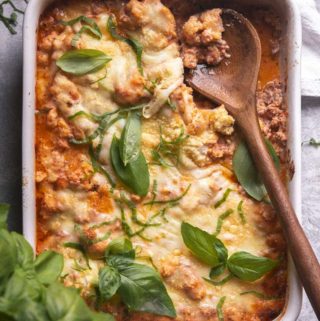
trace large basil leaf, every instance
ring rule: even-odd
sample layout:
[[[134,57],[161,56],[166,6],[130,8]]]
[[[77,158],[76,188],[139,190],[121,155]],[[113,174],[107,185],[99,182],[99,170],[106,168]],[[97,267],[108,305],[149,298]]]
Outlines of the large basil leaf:
[[[127,119],[126,124],[122,132],[121,138],[119,143],[120,145],[120,156],[125,167],[129,163],[135,161],[139,156],[140,152],[141,130],[141,126],[140,113],[136,112],[130,112]]]
[[[181,231],[184,243],[198,259],[207,264],[213,267],[217,266],[226,261],[228,254],[227,250],[224,245],[219,239],[212,235],[202,230],[187,223],[183,222],[181,226]]]
[[[132,243],[129,239],[123,238],[118,238],[111,241],[108,246],[105,253],[105,257],[108,258],[108,256],[113,255],[122,256],[126,257],[130,259],[134,259],[135,257],[135,252],[133,248]]]
[[[34,259],[34,254],[33,250],[31,246],[22,235],[18,234],[19,233],[12,232],[11,235],[15,242],[17,251],[17,264],[18,264],[22,267],[24,267],[32,264]]]
[[[138,157],[135,161],[131,162],[125,167],[120,156],[120,144],[118,139],[114,136],[112,141],[110,153],[112,166],[116,174],[123,183],[127,186],[132,189],[133,192],[140,196],[144,196],[148,193],[150,182],[148,166],[146,162],[145,158],[141,150]]]
[[[90,311],[76,289],[70,288],[65,288],[62,284],[56,283],[52,283],[47,289],[44,300],[46,308],[50,317],[51,321],[86,321],[90,320]]]
[[[110,266],[106,266],[99,271],[99,291],[100,295],[103,300],[109,300],[116,293],[120,286],[121,282],[121,280],[119,272],[114,268]]]
[[[99,70],[109,62],[111,58],[107,56],[104,52],[92,49],[81,49],[77,50],[67,51],[62,57],[57,60],[57,66],[62,70],[67,73],[79,76],[94,72]]]
[[[2,203],[0,203],[0,229],[7,229],[7,222],[10,206],[10,205]]]
[[[228,259],[227,266],[231,273],[240,279],[246,281],[255,281],[259,279],[268,272],[272,270],[277,266],[278,262],[265,257],[258,257],[246,252],[236,252]]]
[[[0,263],[0,284],[8,277],[12,274],[14,270],[17,263],[17,250],[14,238],[12,236],[8,231],[4,229],[0,229],[0,258],[1,256]]]
[[[42,303],[28,299],[26,299],[19,303],[18,313],[17,311],[16,316],[16,321],[51,321],[47,313],[45,308]]]
[[[239,182],[248,194],[255,199],[259,201],[263,200],[266,196],[267,192],[253,161],[252,157],[245,143],[241,142],[238,146],[233,157],[233,168],[236,176]],[[267,140],[265,140],[269,152],[277,168],[279,169],[280,165],[279,159],[271,143]]]
[[[123,301],[127,306],[131,310],[145,312],[172,317],[176,316],[175,308],[159,275],[154,269],[144,265],[133,263],[128,265],[120,264],[117,267],[121,276],[121,284],[118,291]]]
[[[60,275],[63,269],[64,261],[63,257],[62,255],[52,251],[45,251],[40,254],[37,258],[35,262],[35,268],[37,275],[38,280],[42,283],[47,285],[52,283],[56,281]]]

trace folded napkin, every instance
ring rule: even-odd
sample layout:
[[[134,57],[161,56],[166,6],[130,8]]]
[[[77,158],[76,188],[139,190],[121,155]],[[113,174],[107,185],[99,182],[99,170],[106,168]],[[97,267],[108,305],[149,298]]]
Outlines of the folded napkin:
[[[299,6],[302,20],[303,31],[302,32],[303,41],[302,56],[302,95],[307,96],[320,97],[320,0],[296,0]]]

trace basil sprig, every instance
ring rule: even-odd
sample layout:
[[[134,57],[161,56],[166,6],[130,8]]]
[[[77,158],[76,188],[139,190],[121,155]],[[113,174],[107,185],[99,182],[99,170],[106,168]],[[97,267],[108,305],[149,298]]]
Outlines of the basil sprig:
[[[59,68],[65,72],[78,76],[80,76],[95,72],[99,70],[104,67],[107,63],[113,60],[103,52],[98,50],[90,49],[79,49],[77,50],[73,50],[66,52],[63,56],[58,59],[56,63]]]
[[[75,35],[72,40],[71,44],[74,48],[82,35],[82,33],[87,32],[87,33],[92,35],[97,38],[100,39],[102,38],[102,34],[99,27],[98,26],[94,20],[85,16],[80,16],[76,18],[69,21],[62,21],[61,23],[66,26],[72,26],[77,23],[81,22],[83,24],[80,30]]]
[[[257,280],[275,268],[278,264],[278,262],[265,257],[259,257],[243,251],[234,253],[228,259],[228,251],[221,240],[220,240],[214,235],[200,229],[187,223],[183,222],[181,226],[181,233],[185,244],[198,259],[212,267],[210,274],[210,279],[203,278],[207,281],[217,286],[225,284],[228,281],[235,277],[241,280],[252,282]],[[230,274],[221,280],[214,280],[219,276],[223,274],[227,267]]]
[[[125,166],[121,158],[120,143],[119,139],[114,136],[112,142],[110,152],[111,162],[114,170],[119,179],[128,187],[132,189],[133,192],[140,196],[144,196],[148,193],[150,182],[148,166],[145,158],[142,152],[140,150],[136,160],[132,161]]]
[[[138,68],[141,74],[143,75],[142,59],[143,47],[138,41],[133,39],[127,38],[121,35],[117,32],[117,26],[115,18],[112,14],[108,19],[107,24],[107,29],[112,37],[113,38],[121,41],[126,43],[132,48],[136,55]]]
[[[268,272],[272,270],[277,266],[278,262],[265,257],[261,257],[255,256],[247,252],[241,251],[243,252],[237,252],[231,255],[228,260],[227,265],[230,272],[241,280],[253,282],[259,279]]]
[[[255,166],[254,162],[250,153],[245,143],[241,142],[238,146],[233,157],[233,168],[236,176],[239,182],[248,194],[255,199],[259,201],[263,200],[267,196],[267,192],[265,187],[261,179],[258,171]],[[280,162],[278,157],[270,141],[265,138],[266,145],[271,156],[277,169],[281,168],[280,167]]]
[[[139,112],[129,112],[128,115],[125,127],[123,129],[120,141],[120,157],[125,167],[127,164],[134,161],[138,158],[140,153],[141,133],[141,120]]]
[[[6,230],[5,219],[8,215],[9,206],[5,204],[0,204],[0,254],[1,258],[0,263],[0,319],[6,321],[115,321],[113,317],[109,314],[93,312],[89,309],[77,290],[71,288],[67,288],[58,282],[63,268],[63,256],[52,251],[47,251],[40,254],[35,260],[33,251],[29,243],[25,240],[23,236]]]
[[[101,296],[104,300],[108,300],[117,292],[126,306],[133,311],[147,312],[170,317],[176,317],[176,312],[173,304],[161,279],[160,275],[153,269],[145,265],[134,263],[132,255],[133,248],[131,242],[128,240],[119,239],[112,242],[107,248],[105,257],[108,265],[100,270],[99,277],[99,291]]]

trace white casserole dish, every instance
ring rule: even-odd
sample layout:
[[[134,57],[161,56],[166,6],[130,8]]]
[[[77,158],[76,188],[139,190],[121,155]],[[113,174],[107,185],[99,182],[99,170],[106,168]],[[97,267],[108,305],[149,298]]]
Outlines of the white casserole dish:
[[[294,178],[289,185],[289,190],[292,202],[299,219],[301,218],[301,96],[300,79],[301,41],[301,24],[300,15],[296,6],[294,0],[237,0],[237,3],[255,6],[264,5],[274,8],[281,18],[283,30],[282,43],[282,61],[281,68],[282,78],[287,83],[286,99],[289,110],[289,140],[288,145],[291,151],[291,155],[295,165],[295,173]],[[35,248],[36,236],[35,181],[35,98],[36,64],[37,30],[40,15],[53,0],[31,0],[25,13],[24,30],[24,56],[23,79],[23,193],[23,233],[28,240]],[[289,321],[295,321],[300,313],[302,298],[302,289],[294,267],[290,259],[289,266],[289,289],[286,307],[281,316],[276,320]],[[227,1],[232,4],[232,0]]]

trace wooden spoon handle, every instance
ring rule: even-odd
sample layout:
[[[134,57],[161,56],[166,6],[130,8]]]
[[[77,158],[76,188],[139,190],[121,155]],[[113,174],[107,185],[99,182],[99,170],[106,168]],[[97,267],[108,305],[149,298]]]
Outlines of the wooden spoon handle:
[[[259,126],[255,109],[250,107],[242,112],[238,112],[235,116],[239,126],[242,131],[247,143],[249,149],[262,178],[272,203],[282,222],[282,227],[284,232],[297,270],[303,285],[315,312],[319,321],[320,319],[320,266],[311,246],[299,222],[292,206],[290,202],[286,188],[282,182],[271,158],[268,152]]]

